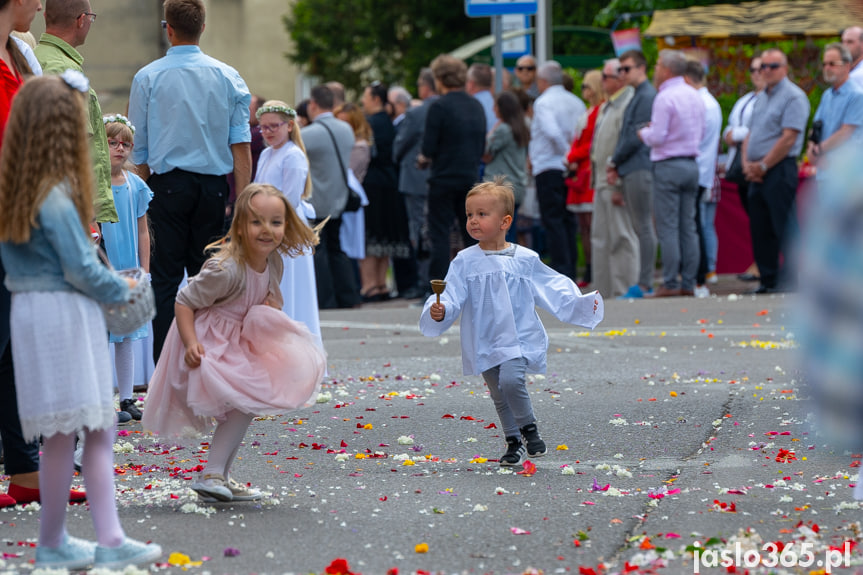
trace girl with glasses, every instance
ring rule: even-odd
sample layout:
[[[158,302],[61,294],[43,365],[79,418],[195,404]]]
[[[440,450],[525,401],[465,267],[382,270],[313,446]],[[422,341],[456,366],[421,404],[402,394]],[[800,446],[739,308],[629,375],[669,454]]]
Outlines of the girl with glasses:
[[[150,263],[150,239],[147,212],[153,194],[145,182],[129,169],[135,129],[131,122],[124,116],[117,114],[103,117],[109,149],[112,191],[119,221],[115,223],[103,223],[102,227],[105,249],[109,260],[115,269],[141,268],[148,274]],[[120,400],[120,410],[129,414],[133,420],[141,420],[142,414],[133,398],[134,354],[133,342],[148,338],[150,326],[144,325],[133,333],[124,335],[110,333],[110,342],[114,344],[115,368]]]
[[[255,112],[267,147],[261,152],[253,182],[270,184],[282,192],[302,220],[306,223],[315,219],[315,210],[309,202],[312,194],[312,185],[308,161],[295,110],[282,101],[270,100]],[[321,348],[317,293],[313,256],[310,250],[294,257],[284,256],[283,261],[285,270],[280,285],[284,300],[282,309],[292,319],[302,322],[316,338]]]

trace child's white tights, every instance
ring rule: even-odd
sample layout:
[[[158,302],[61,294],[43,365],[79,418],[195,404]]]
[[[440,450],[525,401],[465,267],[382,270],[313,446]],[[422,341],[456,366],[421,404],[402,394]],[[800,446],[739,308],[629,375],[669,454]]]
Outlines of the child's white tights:
[[[224,420],[218,424],[214,433],[208,454],[208,462],[203,474],[205,475],[213,473],[223,475],[226,480],[229,476],[230,467],[235,460],[239,449],[248,428],[253,418],[252,415],[233,410],[226,415]]]
[[[99,544],[106,547],[115,547],[121,545],[125,536],[117,514],[114,486],[113,446],[114,426],[107,429],[83,432],[86,439],[82,466],[88,501],[97,538]],[[39,480],[41,503],[40,537],[39,545],[55,549],[62,543],[65,527],[66,510],[73,473],[73,459],[75,434],[57,434],[44,439],[40,464]]]
[[[114,343],[114,356],[116,373],[120,400],[131,399],[133,393],[134,359],[133,341],[127,339],[126,341]]]

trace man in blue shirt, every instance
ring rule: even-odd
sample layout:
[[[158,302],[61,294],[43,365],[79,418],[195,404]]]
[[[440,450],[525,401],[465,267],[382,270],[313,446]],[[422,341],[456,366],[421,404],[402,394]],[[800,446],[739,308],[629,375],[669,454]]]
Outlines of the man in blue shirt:
[[[141,69],[134,77],[130,95],[129,116],[136,129],[132,160],[154,193],[149,212],[154,238],[151,271],[157,311],[154,321],[154,359],[158,360],[164,340],[174,316],[174,300],[185,271],[190,277],[197,274],[205,260],[204,246],[221,236],[229,190],[226,175],[233,172],[237,190],[243,190],[251,180],[249,105],[252,97],[240,74],[229,66],[202,53],[198,42],[204,29],[205,11],[202,0],[165,0],[165,26],[171,47],[166,55]]]
[[[847,142],[859,141],[862,134],[860,128],[863,123],[863,89],[854,82],[849,80],[852,60],[851,52],[842,43],[832,43],[825,47],[822,60],[824,80],[833,86],[824,92],[814,117],[814,122],[821,121],[821,132],[818,141],[809,140],[807,151],[810,160],[818,166],[817,178],[821,181],[825,169],[829,168],[829,158],[832,152]]]

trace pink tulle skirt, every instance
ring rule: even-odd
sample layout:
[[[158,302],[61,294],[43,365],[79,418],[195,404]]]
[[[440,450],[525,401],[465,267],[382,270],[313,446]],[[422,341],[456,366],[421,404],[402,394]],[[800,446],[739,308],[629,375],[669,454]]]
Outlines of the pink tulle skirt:
[[[254,415],[275,415],[309,406],[315,402],[325,371],[326,355],[304,324],[292,320],[281,311],[264,305],[254,305],[240,321],[217,307],[205,309],[195,316],[196,333],[205,350],[201,365],[193,369],[188,367],[184,360],[185,349],[174,321],[171,327],[149,386],[142,423],[145,429],[164,436],[187,436],[210,430],[214,422],[233,410]]]

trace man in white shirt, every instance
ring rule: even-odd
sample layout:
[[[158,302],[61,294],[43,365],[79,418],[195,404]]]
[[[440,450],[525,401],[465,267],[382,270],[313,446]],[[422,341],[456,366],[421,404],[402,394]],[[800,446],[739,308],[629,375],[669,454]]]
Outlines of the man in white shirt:
[[[547,244],[551,259],[551,267],[559,273],[571,278],[575,278],[575,229],[571,213],[566,208],[567,189],[564,180],[565,159],[575,135],[577,121],[586,111],[585,103],[563,88],[563,72],[559,63],[552,61],[541,64],[537,73],[537,84],[540,94],[534,104],[534,114],[531,126],[531,140],[529,146],[529,155],[535,181],[542,222],[546,232]]]
[[[863,28],[857,26],[853,26],[843,31],[841,37],[842,44],[851,52],[852,59],[850,75],[850,79],[855,82],[858,86],[863,87]]]
[[[698,182],[699,186],[698,199],[696,203],[696,223],[701,251],[694,292],[695,297],[709,297],[709,291],[706,285],[706,276],[716,277],[715,273],[718,244],[714,223],[718,198],[714,199],[713,194],[722,119],[721,107],[705,86],[705,70],[700,61],[688,61],[685,75],[686,82],[696,89],[704,105],[704,130],[698,148],[697,164],[699,173]]]

